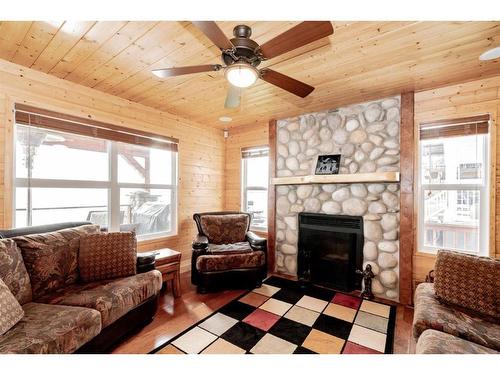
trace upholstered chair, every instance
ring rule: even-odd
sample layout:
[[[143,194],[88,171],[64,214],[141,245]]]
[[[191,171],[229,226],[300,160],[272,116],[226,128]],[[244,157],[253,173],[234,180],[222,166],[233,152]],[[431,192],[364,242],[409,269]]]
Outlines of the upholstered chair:
[[[225,212],[218,212],[196,213],[193,217],[199,232],[192,245],[191,281],[196,286],[199,293],[215,290],[260,286],[267,273],[267,240],[258,236],[249,230],[252,217],[249,213],[229,211]]]

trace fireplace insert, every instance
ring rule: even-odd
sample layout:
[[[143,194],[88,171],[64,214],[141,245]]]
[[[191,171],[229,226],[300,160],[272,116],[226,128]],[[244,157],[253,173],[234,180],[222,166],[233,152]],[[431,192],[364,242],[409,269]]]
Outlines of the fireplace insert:
[[[363,227],[363,218],[359,216],[335,215],[311,213],[299,213],[298,260],[298,276],[299,280],[337,289],[343,291],[359,290],[361,286],[361,278],[356,273],[356,269],[362,270],[362,251],[364,242]]]

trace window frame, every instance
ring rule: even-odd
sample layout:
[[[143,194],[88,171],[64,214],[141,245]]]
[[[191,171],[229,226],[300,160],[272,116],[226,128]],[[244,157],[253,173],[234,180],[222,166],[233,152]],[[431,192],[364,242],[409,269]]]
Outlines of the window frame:
[[[14,144],[13,148],[12,169],[13,182],[12,195],[12,216],[13,226],[17,227],[16,218],[16,192],[17,188],[28,188],[27,217],[27,224],[31,227],[30,218],[33,215],[29,203],[30,199],[30,188],[63,188],[106,189],[108,192],[108,232],[118,232],[120,228],[120,189],[125,188],[154,189],[169,189],[171,192],[171,230],[139,235],[137,237],[138,242],[168,237],[177,236],[178,230],[178,152],[170,150],[172,156],[171,158],[172,184],[120,183],[118,179],[118,141],[103,139],[107,142],[108,170],[108,181],[99,180],[95,181],[79,180],[55,179],[46,179],[26,177],[17,177],[16,165],[17,157],[16,148],[17,136],[17,127],[20,126],[30,127],[29,125],[14,123],[13,128],[13,140]],[[50,129],[43,127],[32,126],[31,127],[39,129],[43,131],[51,131]],[[73,133],[55,130],[54,131],[69,134]],[[147,146],[135,145],[140,147],[153,148]]]
[[[241,209],[246,212],[247,205],[248,201],[248,191],[266,191],[266,211],[268,211],[268,202],[267,198],[269,193],[269,182],[267,186],[247,186],[247,173],[248,169],[247,164],[250,157],[242,157],[240,152],[241,162],[241,170],[242,174],[241,183],[242,188],[241,191]],[[253,225],[253,219],[249,230],[260,232],[268,232],[268,212],[265,212],[267,225],[263,226]],[[246,148],[245,151],[258,150],[261,149],[266,149],[268,153],[267,157],[269,161],[269,146],[258,146]],[[241,152],[244,151],[242,148]]]
[[[422,166],[423,162],[422,157],[422,139],[417,139],[417,191],[416,198],[422,203],[418,205],[417,213],[418,217],[417,224],[417,252],[425,254],[435,255],[439,249],[445,249],[473,255],[488,256],[490,252],[489,228],[490,224],[490,210],[491,168],[490,162],[491,158],[491,132],[483,134],[483,151],[484,169],[481,184],[429,184],[423,183]],[[445,245],[445,239],[443,239],[443,246],[425,246],[426,231],[425,226],[425,190],[438,190],[455,191],[466,190],[479,191],[480,209],[479,222],[478,226],[479,230],[479,250],[478,252],[455,248],[447,248]],[[466,242],[466,233],[464,233],[464,245]],[[443,138],[444,143],[447,138]]]

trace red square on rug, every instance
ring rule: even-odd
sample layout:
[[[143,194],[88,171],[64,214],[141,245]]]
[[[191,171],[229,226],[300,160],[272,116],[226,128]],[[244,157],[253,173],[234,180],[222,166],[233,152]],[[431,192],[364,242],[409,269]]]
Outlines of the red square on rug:
[[[384,354],[382,353],[377,351],[355,343],[348,341],[347,341],[342,352],[342,354]]]
[[[255,311],[246,317],[243,321],[244,322],[255,327],[267,332],[281,317],[272,313],[260,309],[256,309]]]
[[[359,298],[347,295],[340,293],[336,293],[331,302],[340,305],[354,309],[358,309],[360,305],[362,300]]]

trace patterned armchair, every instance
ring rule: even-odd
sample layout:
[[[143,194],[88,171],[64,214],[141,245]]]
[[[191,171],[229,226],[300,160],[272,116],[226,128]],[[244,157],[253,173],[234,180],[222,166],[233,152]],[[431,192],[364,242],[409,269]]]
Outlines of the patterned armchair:
[[[243,212],[229,212],[220,212],[196,213],[193,217],[198,229],[198,234],[192,245],[192,255],[191,274],[192,284],[197,285],[198,293],[204,293],[210,290],[240,287],[251,287],[260,286],[267,273],[267,240],[258,236],[249,230],[251,221],[251,215]]]

